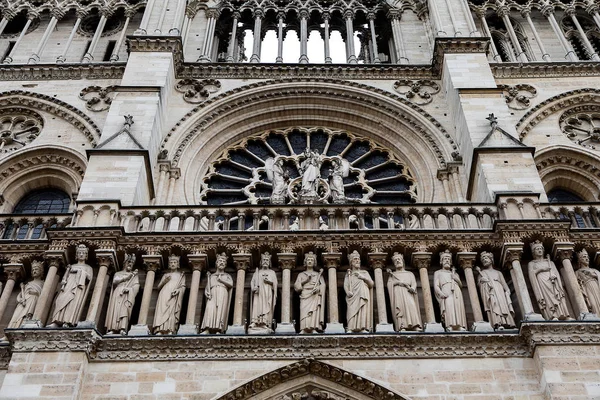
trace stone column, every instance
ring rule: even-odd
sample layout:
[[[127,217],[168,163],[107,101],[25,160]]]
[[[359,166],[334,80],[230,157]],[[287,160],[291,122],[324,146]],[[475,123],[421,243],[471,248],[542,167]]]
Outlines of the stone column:
[[[169,173],[169,179],[167,195],[166,200],[166,204],[170,205],[171,203],[172,205],[173,194],[174,192],[177,179],[179,179],[180,175],[180,171],[177,167],[176,169],[171,169]]]
[[[26,23],[15,43],[12,49],[8,55],[3,62],[5,64],[10,64],[13,62],[13,58],[17,51],[22,40],[24,36],[27,32],[31,24],[34,19],[40,17],[36,14],[28,11],[28,18]]]
[[[375,14],[371,12],[367,14],[367,18],[369,22],[370,31],[371,37],[371,42],[373,53],[373,63],[377,64],[381,63],[379,56],[377,44],[377,39],[376,35],[374,22],[375,18]]]
[[[217,19],[219,15],[219,11],[214,9],[208,9],[206,13],[208,20],[206,28],[206,35],[204,41],[203,49],[198,61],[206,63],[211,62],[211,57],[213,45],[215,30]]]
[[[253,38],[253,52],[251,57],[249,61],[251,63],[260,63],[261,43],[262,37],[261,39],[262,26],[261,28],[262,20],[264,14],[262,10],[255,10],[253,15],[255,19]]]
[[[227,334],[238,335],[242,335],[246,333],[246,328],[244,320],[243,322],[244,308],[245,282],[245,274],[251,263],[251,254],[243,253],[233,254],[234,265],[235,265],[237,272],[234,308],[233,325],[229,326],[226,332]]]
[[[204,269],[206,269],[208,258],[207,254],[199,253],[187,255],[192,271],[192,278],[185,323],[180,325],[177,334],[180,335],[198,334],[198,326],[195,322],[195,317],[198,304],[199,292],[199,286],[201,278],[201,274]]]
[[[279,265],[282,271],[282,284],[281,288],[282,292],[281,301],[281,322],[277,324],[277,327],[274,333],[281,334],[295,334],[296,332],[295,327],[291,320],[291,271],[296,265],[296,253],[278,253],[278,257]]]
[[[445,331],[441,323],[436,322],[430,283],[428,272],[431,262],[432,252],[416,252],[412,254],[412,264],[418,268],[420,279],[423,298],[423,302],[425,310],[425,318],[424,322],[425,326],[425,332],[445,332]]]
[[[553,30],[561,43],[562,46],[566,53],[564,58],[570,61],[578,61],[578,58],[570,44],[566,38],[562,30],[556,20],[553,8],[550,4],[541,10],[542,14],[546,16]]]
[[[523,247],[523,243],[509,243],[504,245],[502,257],[502,264],[507,266],[510,270],[513,283],[523,317],[523,321],[545,321],[541,314],[535,313],[534,310],[523,273],[520,260],[522,255]]]
[[[401,32],[399,26],[401,15],[398,11],[390,11],[387,17],[391,19],[391,23],[393,39],[395,50],[396,55],[398,64],[407,64],[409,61],[407,57],[405,51]]]
[[[332,60],[330,56],[330,41],[329,22],[331,17],[329,12],[324,12],[322,15],[323,20],[324,24],[324,35],[323,39],[324,43],[324,62],[327,64],[331,64]]]
[[[476,13],[478,16],[483,30],[484,36],[491,38],[491,33],[489,29],[485,15],[485,11],[484,11]],[[492,52],[492,56],[493,60],[499,63],[503,62],[502,61],[501,57],[495,45],[493,40],[490,40],[490,44]]]
[[[114,271],[116,264],[116,254],[114,250],[110,249],[100,249],[96,251],[96,257],[98,264],[98,271],[87,314],[85,320],[78,323],[76,327],[89,328],[95,328],[98,326],[100,315],[102,311],[104,300],[106,296],[106,289],[108,281],[108,274],[109,268]]]
[[[299,64],[308,64],[309,60],[307,54],[307,44],[308,38],[307,25],[307,21],[309,17],[309,13],[308,10],[303,9],[299,11],[300,21],[300,53]]]
[[[532,20],[530,15],[532,10],[528,9],[524,9],[521,13],[523,17],[527,20],[529,26],[540,49],[542,53],[542,59],[547,62],[550,62],[551,60],[550,56],[545,49],[545,48]]]
[[[276,61],[276,63],[283,63],[282,52],[283,54],[283,41],[284,39],[283,34],[284,36],[283,29],[283,22],[285,18],[285,13],[283,12],[279,12],[278,15],[278,51]]]
[[[469,297],[473,314],[474,320],[471,330],[477,332],[493,332],[494,330],[490,323],[484,320],[481,307],[473,272],[473,264],[477,257],[477,252],[458,252],[457,256],[459,264],[464,271],[468,290]]]
[[[185,11],[187,0],[178,0],[175,14],[175,18],[172,26],[169,31],[169,35],[176,36],[183,36],[183,29],[184,21],[186,16]],[[182,40],[183,42],[183,37]]]
[[[11,15],[11,16],[4,15],[2,19],[0,21],[0,35],[3,33],[8,23],[14,16]]]
[[[497,11],[498,15],[503,21],[507,30],[513,46],[517,53],[516,56],[517,60],[521,62],[528,62],[527,56],[523,50],[520,43],[517,38],[516,33],[508,15],[509,14],[509,10],[507,6],[504,6]]]
[[[237,29],[238,21],[241,15],[238,11],[233,13],[233,20],[230,40],[229,41],[226,62],[230,63],[234,63],[234,53],[236,45]]]
[[[10,263],[4,265],[4,273],[6,274],[7,278],[4,288],[0,297],[0,321],[6,312],[7,305],[15,285],[16,280],[17,281],[25,275],[25,271],[22,263],[16,262],[11,261]]]
[[[555,243],[552,251],[558,265],[561,266],[560,273],[570,299],[571,304],[578,320],[600,320],[594,313],[591,313],[585,301],[585,299],[572,265],[571,260],[574,249],[573,243]]]
[[[87,51],[82,59],[82,63],[91,63],[94,59],[93,54],[96,48],[107,21],[107,17],[111,14],[106,10],[101,10],[101,17],[96,30]]]
[[[450,176],[451,175],[455,190],[457,197],[458,202],[463,202],[465,201],[462,190],[459,177],[459,171],[458,166],[451,166],[449,169]]]
[[[147,323],[152,294],[153,290],[156,271],[160,269],[162,265],[162,255],[142,255],[143,261],[146,266],[147,270],[143,292],[140,310],[137,324],[132,326],[128,334],[130,336],[145,336],[150,335],[150,330]]]
[[[74,38],[81,23],[82,19],[88,13],[78,10],[77,13],[77,18],[75,23],[72,29],[62,54],[57,57],[56,62],[59,63],[64,63],[67,59],[67,54],[70,48]]]
[[[383,277],[383,268],[385,267],[387,258],[387,253],[376,252],[368,254],[369,262],[374,271],[376,295],[378,315],[378,322],[375,329],[376,332],[394,332],[393,324],[389,323],[387,317],[387,309],[385,297],[385,287]]]
[[[54,8],[51,12],[52,16],[46,29],[35,51],[33,52],[28,61],[28,64],[34,64],[38,63],[46,45],[51,34],[54,30],[59,19],[64,16],[64,12],[62,10]]]
[[[58,269],[64,262],[64,250],[50,250],[46,252],[46,257],[48,265],[48,270],[46,274],[43,286],[31,320],[26,320],[22,326],[26,328],[40,328],[45,326],[47,316],[56,286]]]
[[[110,58],[110,62],[116,62],[120,59],[118,55],[123,44],[125,39],[127,29],[130,22],[131,18],[136,12],[129,10],[125,12],[126,19],[120,35],[115,46]]]
[[[346,32],[347,54],[347,64],[357,64],[357,59],[355,54],[354,39],[354,33],[353,22],[354,12],[349,9],[344,12],[344,16],[346,24]]]
[[[148,27],[150,20],[151,14],[153,10],[154,4],[156,0],[148,0],[146,4],[145,11],[143,15],[142,20],[139,27],[134,33],[134,35],[146,35]]]
[[[581,26],[576,16],[575,8],[569,8],[566,13],[570,16],[576,28],[580,35],[581,39],[582,39],[587,50],[590,55],[591,60],[596,61],[600,61],[600,58],[592,45],[587,37],[586,33]]]
[[[342,323],[339,322],[338,292],[337,281],[337,269],[340,265],[342,253],[323,253],[323,266],[327,269],[328,273],[327,285],[328,289],[328,311],[329,321],[324,332],[327,334],[337,334],[346,333]]]

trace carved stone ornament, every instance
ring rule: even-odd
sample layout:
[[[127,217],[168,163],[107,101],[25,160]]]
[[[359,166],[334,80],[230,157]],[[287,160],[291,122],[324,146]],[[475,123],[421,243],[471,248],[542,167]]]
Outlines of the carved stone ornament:
[[[499,88],[502,89],[506,100],[506,102],[509,108],[517,110],[521,110],[529,108],[530,104],[530,99],[534,98],[537,94],[537,90],[533,86],[526,84],[518,84],[516,85],[498,85]]]
[[[439,93],[440,87],[437,83],[431,80],[412,80],[402,79],[404,80],[399,80],[394,83],[394,89],[399,93],[406,96],[407,99],[418,105],[423,105],[431,103],[433,99],[432,95]]]
[[[85,88],[80,92],[79,97],[81,100],[85,101],[86,107],[89,111],[99,112],[104,111],[109,109],[113,99],[113,94],[116,88],[115,86],[102,87],[98,86],[90,86]]]
[[[43,118],[38,114],[29,110],[20,108],[3,109],[0,113],[0,151],[4,153],[10,152],[23,147],[37,138],[43,127]]]
[[[592,149],[598,149],[600,146],[600,107],[596,106],[585,106],[583,107],[577,107],[566,112],[561,115],[559,122],[562,132],[572,141],[582,146]]]
[[[296,391],[279,397],[275,400],[347,400],[351,398],[345,396],[341,396],[330,392],[325,390],[315,389],[303,390]]]
[[[100,21],[101,15],[98,13],[90,13],[83,18],[77,30],[77,32],[79,35],[91,38],[93,37]],[[106,24],[101,34],[101,37],[105,37],[114,35],[122,30],[124,23],[124,18],[114,17],[112,18],[107,16]]]
[[[178,92],[183,93],[183,97],[186,102],[193,104],[198,104],[207,100],[213,92],[214,93],[220,90],[221,84],[218,80],[210,79],[205,79],[201,80],[197,79],[183,79],[178,82],[175,88]]]

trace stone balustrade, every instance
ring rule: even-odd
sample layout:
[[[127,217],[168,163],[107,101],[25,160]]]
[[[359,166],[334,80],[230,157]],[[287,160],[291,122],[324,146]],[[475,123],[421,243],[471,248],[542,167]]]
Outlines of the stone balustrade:
[[[37,240],[46,238],[46,229],[51,228],[61,228],[69,225],[72,220],[72,214],[54,214],[34,215],[14,214],[0,216],[0,239],[5,240]]]

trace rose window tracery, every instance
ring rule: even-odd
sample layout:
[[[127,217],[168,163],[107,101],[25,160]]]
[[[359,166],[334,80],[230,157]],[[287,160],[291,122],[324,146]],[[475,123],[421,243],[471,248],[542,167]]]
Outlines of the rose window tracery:
[[[596,111],[580,112],[573,112],[569,111],[562,115],[560,119],[560,125],[562,130],[573,142],[592,149],[596,149],[600,144],[600,110]]]
[[[33,141],[41,132],[43,125],[43,120],[41,116],[28,110],[22,109],[7,109],[0,112],[0,151],[4,153],[12,151],[22,147]]]
[[[244,139],[227,149],[212,163],[202,181],[201,192],[201,203],[206,204],[312,204],[383,203],[398,204],[415,202],[417,198],[415,179],[407,166],[390,151],[367,138],[359,137],[350,133],[322,128],[291,128],[284,130],[270,131]]]

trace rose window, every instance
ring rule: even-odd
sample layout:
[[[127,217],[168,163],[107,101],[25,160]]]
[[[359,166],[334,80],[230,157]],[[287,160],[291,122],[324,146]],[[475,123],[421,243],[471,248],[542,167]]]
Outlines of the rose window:
[[[9,109],[4,111],[4,115],[0,115],[0,150],[5,153],[22,147],[34,140],[40,133],[43,126],[43,119],[37,114],[24,109]]]
[[[201,198],[202,203],[211,205],[226,204],[323,204],[378,203],[398,204],[415,202],[417,198],[415,180],[410,170],[393,153],[369,139],[358,137],[350,133],[319,128],[294,128],[285,130],[270,131],[242,140],[223,152],[211,165],[202,181]]]
[[[573,141],[583,146],[594,149],[600,144],[600,112],[581,112],[575,113],[571,112],[567,112],[561,116],[560,121],[562,131]]]

